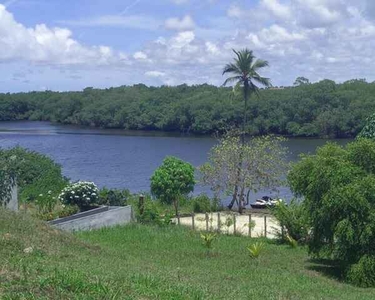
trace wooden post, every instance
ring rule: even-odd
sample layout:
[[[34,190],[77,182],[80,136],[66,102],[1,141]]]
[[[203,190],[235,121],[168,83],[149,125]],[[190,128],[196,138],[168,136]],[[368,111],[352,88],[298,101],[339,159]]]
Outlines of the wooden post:
[[[195,216],[193,212],[192,217],[192,229],[195,230]]]
[[[143,215],[144,211],[144,202],[145,196],[142,194],[140,194],[139,197],[139,201],[138,205],[141,217]]]
[[[180,225],[180,214],[177,214],[177,217],[178,225]]]
[[[235,222],[233,224],[234,228],[234,236],[236,233],[236,215],[235,214],[233,215],[234,219],[233,221]]]
[[[264,215],[264,236],[267,237],[267,217],[268,216]]]
[[[218,220],[217,221],[217,225],[218,229],[217,230],[219,234],[221,231],[221,223],[220,216],[220,212],[218,212],[217,215]]]
[[[206,211],[205,215],[206,225],[206,231],[210,230],[209,229],[208,221],[209,222],[208,214]]]
[[[249,237],[252,237],[252,226],[251,228],[252,222],[252,216],[253,215],[249,214],[249,226],[248,224],[249,228]]]

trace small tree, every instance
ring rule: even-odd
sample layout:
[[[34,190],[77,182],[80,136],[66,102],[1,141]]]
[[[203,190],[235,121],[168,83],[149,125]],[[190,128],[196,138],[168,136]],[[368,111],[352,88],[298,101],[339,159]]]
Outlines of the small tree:
[[[175,157],[170,156],[165,158],[162,165],[157,169],[155,171],[151,178],[151,190],[152,194],[165,203],[174,205],[176,214],[178,215],[180,197],[188,194],[194,190],[195,181],[194,178],[194,167],[189,163],[183,161]]]
[[[241,202],[249,198],[250,191],[256,191],[267,188],[273,189],[281,184],[282,180],[282,176],[286,170],[287,165],[286,160],[286,148],[281,145],[282,138],[267,136],[254,138],[244,144],[243,145],[239,136],[229,134],[219,141],[219,144],[212,148],[209,155],[209,162],[200,167],[202,175],[202,182],[206,185],[210,186],[216,196],[223,194],[230,194],[235,190],[239,193],[232,198],[239,199],[239,213],[243,212]],[[238,172],[238,166],[241,161],[241,173]]]
[[[357,137],[360,138],[364,138],[375,139],[375,114],[374,114],[367,118],[366,123],[364,127],[358,135]]]
[[[300,161],[294,166],[288,176],[289,183],[295,195],[304,197],[303,204],[309,215],[309,235],[308,244],[310,253],[328,258],[333,258],[339,261],[344,275],[350,281],[362,286],[375,286],[375,226],[375,141],[370,139],[359,139],[344,148],[335,144],[329,143],[318,149],[315,155],[304,155]]]

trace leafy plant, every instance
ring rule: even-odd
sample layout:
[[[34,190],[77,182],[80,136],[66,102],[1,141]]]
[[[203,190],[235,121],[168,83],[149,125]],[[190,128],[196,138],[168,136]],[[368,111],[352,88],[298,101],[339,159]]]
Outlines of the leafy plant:
[[[201,233],[201,235],[200,236],[204,246],[207,250],[208,255],[213,246],[213,242],[216,240],[217,236],[217,234],[210,232],[204,232],[206,233]]]
[[[92,182],[78,181],[80,182],[73,183],[69,185],[63,189],[59,196],[59,200],[64,204],[71,205],[76,205],[82,210],[86,210],[98,204],[98,198],[99,191],[96,185]]]
[[[273,215],[276,219],[281,227],[286,231],[285,234],[294,240],[300,243],[304,243],[307,242],[310,230],[309,215],[303,203],[296,201],[298,200],[293,199],[288,205],[284,202],[279,202],[274,206],[270,208]],[[277,232],[281,240],[283,237],[283,232]]]
[[[364,265],[364,261],[368,261],[368,257],[373,257],[375,253],[375,171],[373,158],[375,157],[375,140],[367,139],[359,139],[343,148],[335,144],[329,143],[318,149],[316,155],[305,155],[292,169],[288,176],[289,183],[292,189],[297,195],[304,196],[303,205],[309,215],[310,230],[308,243],[310,254],[318,256],[336,259],[341,264],[341,271],[344,275],[348,269],[353,271],[346,274],[348,280],[361,283],[362,279],[352,279],[361,277],[361,270],[367,270]],[[365,271],[367,277],[366,282],[375,283],[375,272]]]
[[[100,189],[99,194],[99,203],[97,203],[101,205],[116,206],[123,206],[127,205],[127,202],[131,195],[129,190],[125,189],[122,190],[118,189],[108,189],[104,187],[104,188]]]
[[[256,259],[260,257],[264,251],[265,247],[265,243],[261,242],[256,242],[252,244],[247,248],[247,249],[251,258]]]
[[[177,216],[179,209],[179,202],[181,197],[186,195],[193,191],[195,183],[194,176],[194,166],[175,157],[170,156],[165,158],[162,165],[155,171],[151,178],[151,190],[152,194],[165,203],[174,205],[176,214]]]
[[[193,212],[198,213],[203,213],[211,211],[211,202],[210,198],[206,195],[204,194],[202,194],[198,196],[193,198],[192,201],[193,208]]]

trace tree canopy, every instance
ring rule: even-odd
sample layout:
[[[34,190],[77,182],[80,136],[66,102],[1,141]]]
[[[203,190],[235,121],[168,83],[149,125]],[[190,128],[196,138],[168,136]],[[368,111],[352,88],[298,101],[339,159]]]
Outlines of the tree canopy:
[[[203,134],[225,131],[229,128],[240,127],[243,119],[243,93],[234,94],[231,87],[217,87],[205,84],[192,86],[187,85],[152,87],[139,84],[132,86],[123,86],[115,88],[101,89],[88,88],[80,92],[54,92],[50,91],[9,94],[0,94],[0,121],[19,120],[38,120],[98,127],[143,130],[154,130],[173,131]],[[340,84],[326,79],[317,83],[300,85],[296,87],[261,89],[258,97],[252,95],[249,100],[246,131],[252,135],[273,133],[294,136],[347,137],[355,137],[365,125],[365,119],[375,112],[375,83],[367,83],[363,80],[353,80]]]

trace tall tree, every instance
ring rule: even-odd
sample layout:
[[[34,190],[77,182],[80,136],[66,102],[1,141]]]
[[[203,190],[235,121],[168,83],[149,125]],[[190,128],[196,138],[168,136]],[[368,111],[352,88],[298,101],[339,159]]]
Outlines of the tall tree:
[[[224,83],[224,86],[231,83],[235,83],[237,87],[238,86],[243,88],[244,102],[244,112],[241,137],[242,144],[244,144],[246,131],[247,115],[247,106],[249,97],[251,93],[257,93],[258,95],[259,87],[255,83],[261,84],[266,87],[271,87],[270,79],[263,77],[259,74],[259,70],[269,65],[268,61],[264,60],[258,59],[253,55],[253,51],[246,49],[241,50],[237,51],[233,49],[233,51],[236,55],[233,62],[228,64],[224,67],[223,74],[224,75],[228,73],[234,75],[227,78]]]
[[[258,59],[254,56],[252,51],[247,48],[239,51],[233,50],[236,56],[233,62],[228,64],[224,67],[223,74],[224,75],[228,73],[232,75],[225,80],[224,86],[231,83],[235,83],[237,87],[242,87],[243,90],[244,102],[243,120],[241,136],[241,143],[243,147],[245,145],[245,141],[247,118],[247,106],[249,97],[252,92],[258,94],[259,88],[255,83],[257,83],[267,87],[271,87],[270,79],[261,76],[258,72],[269,65],[268,61]],[[235,202],[237,202],[237,196],[239,192],[238,184],[241,177],[242,159],[243,154],[239,152],[239,162],[237,172],[237,184],[234,185],[234,190],[232,200],[228,207],[230,209],[232,208]],[[239,199],[238,204],[239,212],[242,212],[242,204],[243,199]]]
[[[310,83],[309,79],[306,78],[302,76],[299,77],[298,76],[294,83],[294,86],[299,86],[301,85],[310,84]]]

